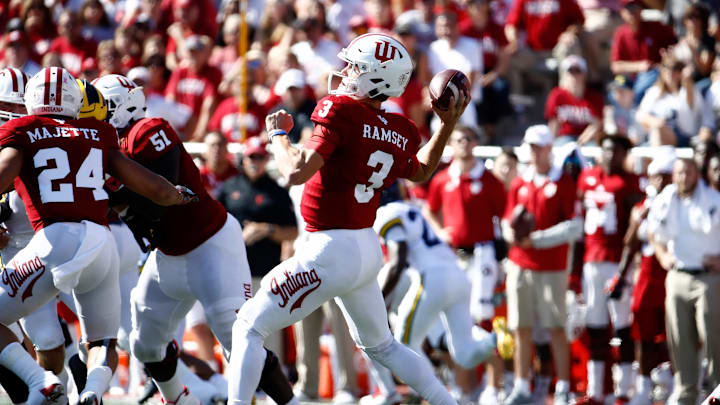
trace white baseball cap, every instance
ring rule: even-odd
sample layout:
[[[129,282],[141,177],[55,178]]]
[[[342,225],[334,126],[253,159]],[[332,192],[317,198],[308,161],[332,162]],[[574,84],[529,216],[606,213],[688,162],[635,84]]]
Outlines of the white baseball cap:
[[[585,60],[581,57],[577,55],[569,55],[563,59],[561,63],[560,68],[562,72],[567,72],[574,67],[579,68],[582,72],[587,73],[587,64]]]
[[[544,146],[552,144],[554,140],[554,136],[547,125],[542,124],[540,125],[534,125],[529,127],[526,131],[523,139],[523,143]]]
[[[275,88],[275,93],[278,95],[284,95],[289,88],[294,87],[302,89],[306,86],[305,74],[302,70],[296,69],[289,69],[281,75],[276,83]]]
[[[143,66],[139,66],[133,68],[129,70],[126,77],[135,82],[138,79],[144,83],[148,83],[150,77],[149,72],[147,68]]]
[[[671,146],[660,146],[653,153],[654,157],[648,167],[647,172],[649,176],[660,174],[671,174],[673,170],[673,166],[676,159],[675,147]]]

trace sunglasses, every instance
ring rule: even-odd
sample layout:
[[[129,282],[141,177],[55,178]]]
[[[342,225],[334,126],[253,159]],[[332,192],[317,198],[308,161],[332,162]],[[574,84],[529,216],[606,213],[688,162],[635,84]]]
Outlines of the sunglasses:
[[[249,159],[255,161],[264,160],[266,156],[267,155],[259,154],[252,154],[248,156]]]

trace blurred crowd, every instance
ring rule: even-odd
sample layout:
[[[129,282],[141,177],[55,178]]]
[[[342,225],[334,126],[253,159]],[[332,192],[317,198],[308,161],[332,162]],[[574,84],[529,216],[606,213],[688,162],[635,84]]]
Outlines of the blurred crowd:
[[[553,378],[571,382],[571,390],[591,404],[613,395],[620,404],[639,397],[665,401],[675,385],[674,403],[691,404],[720,382],[720,317],[708,291],[719,285],[720,252],[702,240],[717,241],[720,181],[720,6],[719,0],[251,0],[247,2],[248,52],[239,57],[241,24],[239,0],[0,0],[0,67],[16,67],[32,76],[44,66],[62,66],[78,78],[91,79],[118,72],[144,87],[149,116],[166,118],[186,142],[204,142],[206,151],[196,157],[207,188],[242,224],[254,284],[291,252],[304,230],[299,212],[300,187],[287,188],[273,176],[271,156],[267,153],[264,120],[267,113],[283,108],[293,116],[292,142],[301,143],[313,132],[310,118],[317,100],[327,95],[329,73],[344,66],[337,53],[357,36],[371,32],[386,32],[400,39],[414,57],[415,72],[402,97],[385,100],[383,108],[411,117],[426,140],[439,123],[432,113],[427,86],[434,75],[448,67],[463,71],[471,81],[473,100],[449,142],[453,152],[433,180],[422,185],[400,184],[401,196],[420,206],[439,239],[454,248],[476,291],[491,289],[491,294],[473,293],[472,313],[477,323],[490,330],[493,317],[507,313],[516,338],[516,362],[490,365],[485,369],[463,370],[449,362],[441,343],[428,344],[427,353],[463,402],[474,401],[490,387],[508,397],[530,395],[529,378],[538,404],[548,396]],[[315,314],[265,343],[283,358],[302,401],[319,398],[320,335],[333,334],[334,396],[336,403],[353,403],[371,388],[355,375],[362,371],[339,309],[331,302]],[[584,216],[584,237],[562,239],[553,246],[537,247],[547,240],[515,240],[503,227],[527,193],[524,183],[548,200],[565,187],[570,187],[556,220],[534,226],[537,231]],[[538,314],[540,334],[525,324],[518,284],[519,270],[528,271],[562,270],[561,294],[562,322]],[[662,298],[651,308],[633,304],[632,313],[655,314],[651,326],[629,312],[624,324],[614,308],[605,309],[604,321],[592,323],[586,315],[604,304],[605,294],[632,295],[648,294]],[[607,204],[609,190],[591,193],[602,171],[635,185],[624,209]],[[651,276],[652,288],[637,281],[644,270],[638,256],[623,251],[641,239],[643,256],[653,246],[663,280]],[[618,235],[604,258],[590,257],[572,247],[587,244],[598,228]],[[212,335],[193,321],[199,356],[214,364]],[[511,147],[484,162],[472,154],[479,145],[520,146],[527,149],[519,159]],[[525,254],[551,255],[557,262],[532,268]],[[602,150],[595,160],[582,156],[577,146],[596,145]],[[671,182],[674,187],[664,206],[650,204]],[[675,159],[674,147],[693,147],[694,159]],[[475,262],[494,263],[493,278],[474,277],[473,271],[488,272]],[[690,278],[673,280],[678,287],[665,293],[665,273]],[[479,258],[477,247],[493,244],[492,260]],[[632,146],[655,146],[650,157],[631,153]],[[239,156],[227,152],[231,141],[245,144]],[[657,240],[638,237],[643,222]],[[697,231],[695,245],[675,240]],[[505,276],[515,278],[506,303]],[[538,218],[536,201],[524,207]],[[369,404],[383,405],[390,392]],[[495,201],[493,208],[479,205],[482,199]],[[611,365],[616,364],[615,385],[609,376]],[[242,94],[241,77],[247,77],[247,94]],[[569,176],[567,186],[553,176]],[[606,262],[613,271],[600,277]],[[576,294],[565,302],[565,289]],[[631,270],[613,276],[623,265]]]

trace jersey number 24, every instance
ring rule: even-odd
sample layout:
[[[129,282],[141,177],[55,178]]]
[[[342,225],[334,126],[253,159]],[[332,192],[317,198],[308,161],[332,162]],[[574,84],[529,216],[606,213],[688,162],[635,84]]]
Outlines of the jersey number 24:
[[[47,167],[38,174],[39,191],[42,203],[71,203],[75,201],[73,183],[56,183],[57,189],[53,187],[53,181],[64,179],[70,174],[70,166],[67,152],[59,147],[39,149],[33,158],[35,168],[41,169]],[[104,182],[102,149],[91,148],[76,174],[74,186],[78,188],[87,188],[93,190],[93,196],[96,201],[108,199],[108,195],[103,188]],[[49,163],[53,160],[55,168]]]

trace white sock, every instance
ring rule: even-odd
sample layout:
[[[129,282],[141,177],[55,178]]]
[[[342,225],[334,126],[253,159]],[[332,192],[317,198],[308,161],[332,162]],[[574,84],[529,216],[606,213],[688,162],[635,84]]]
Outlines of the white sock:
[[[208,382],[214,386],[215,386],[216,390],[224,396],[227,396],[228,388],[228,381],[222,374],[216,373],[209,378]]]
[[[621,396],[628,397],[633,384],[632,383],[632,363],[622,363],[615,365],[616,393],[615,391],[616,396]]]
[[[169,380],[161,382],[153,379],[166,402],[176,401],[180,395],[184,392],[185,387],[177,371]],[[180,362],[178,359],[178,366]]]
[[[82,397],[83,394],[92,392],[98,397],[100,397],[107,391],[111,378],[112,380],[113,372],[108,366],[96,366],[91,369],[88,372],[85,388],[80,396]]]
[[[249,330],[242,319],[237,319],[234,324],[232,338],[232,349],[228,370],[228,403],[234,405],[251,405],[253,395],[259,383],[262,371],[267,353],[263,347],[263,342],[264,338],[258,333],[253,330]]]
[[[604,361],[590,360],[587,363],[587,370],[588,374],[587,379],[588,380],[587,387],[587,396],[599,401],[604,398],[603,389],[604,391],[604,371],[605,365]]]
[[[39,387],[43,388],[44,382],[45,370],[38,365],[35,361],[18,342],[13,342],[6,346],[4,350],[0,353],[0,364],[13,372],[30,387]]]
[[[523,392],[524,393],[529,394],[530,392],[530,384],[528,379],[516,377],[514,382],[514,386],[513,391]]]
[[[570,388],[570,386],[569,381],[565,380],[558,380],[556,383],[555,388],[555,392],[565,393],[569,392]]]
[[[637,375],[636,380],[636,395],[649,396],[652,390],[652,385],[653,387],[652,381],[649,376],[641,375]]]

